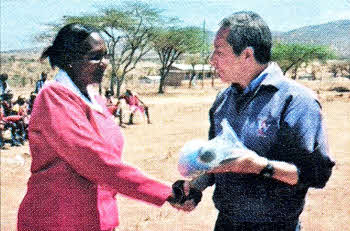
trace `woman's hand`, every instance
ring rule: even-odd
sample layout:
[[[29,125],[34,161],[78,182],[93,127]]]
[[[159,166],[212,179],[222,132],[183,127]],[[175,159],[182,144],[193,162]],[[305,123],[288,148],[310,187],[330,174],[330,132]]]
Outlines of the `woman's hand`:
[[[173,184],[172,189],[173,187],[173,192],[171,196],[169,197],[168,201],[174,208],[188,212],[194,210],[197,205],[200,201],[202,197],[202,192],[192,187],[191,186],[189,181],[179,180]]]

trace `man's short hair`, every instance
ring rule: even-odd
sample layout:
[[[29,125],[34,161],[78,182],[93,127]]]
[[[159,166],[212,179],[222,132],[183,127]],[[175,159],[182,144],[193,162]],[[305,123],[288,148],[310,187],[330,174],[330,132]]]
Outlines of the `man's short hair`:
[[[262,64],[268,63],[271,58],[272,36],[269,28],[263,19],[257,14],[253,12],[249,11],[240,11],[242,12],[237,12],[226,18],[222,20],[221,25],[220,23],[222,29],[228,28],[230,29],[229,33],[227,37],[227,41],[230,45],[236,55],[240,55],[242,51],[248,47],[251,47],[254,51],[254,56],[257,61]]]

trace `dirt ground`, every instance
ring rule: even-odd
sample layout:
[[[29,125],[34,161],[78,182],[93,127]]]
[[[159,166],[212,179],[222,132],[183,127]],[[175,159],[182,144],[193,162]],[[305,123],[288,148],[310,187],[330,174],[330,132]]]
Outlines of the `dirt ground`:
[[[126,139],[126,146],[123,159],[131,164],[140,168],[150,176],[170,184],[181,177],[177,170],[178,153],[185,142],[195,138],[206,138],[209,125],[208,120],[208,110],[218,90],[210,89],[205,90],[197,89],[190,90],[183,89],[167,89],[168,93],[162,96],[150,94],[141,96],[150,107],[152,124],[147,124],[139,115],[136,119],[137,124],[122,129]],[[306,205],[301,217],[303,230],[328,231],[337,231],[350,230],[350,193],[349,189],[350,175],[350,94],[321,95],[324,114],[328,129],[330,147],[333,155],[337,162],[330,180],[325,188],[321,190],[311,189],[308,194]],[[213,205],[211,198],[214,188],[209,188],[204,193],[202,201],[198,206],[196,210],[190,213],[179,212],[167,204],[160,208],[153,206],[121,196],[116,197],[119,204],[121,223],[119,231],[209,231],[213,230],[217,212]],[[28,143],[21,147],[9,147],[1,152],[1,231],[9,231],[16,230],[17,209],[26,191],[26,183],[28,179],[31,159],[29,154]]]

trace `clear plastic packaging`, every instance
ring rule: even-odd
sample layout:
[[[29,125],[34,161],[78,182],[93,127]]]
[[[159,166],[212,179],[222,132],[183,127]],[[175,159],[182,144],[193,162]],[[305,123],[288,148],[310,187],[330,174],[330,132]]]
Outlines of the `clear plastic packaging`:
[[[211,140],[208,141],[197,139],[187,142],[183,147],[180,152],[180,156],[178,164],[178,169],[181,175],[185,177],[194,177],[203,173],[218,166],[226,161],[236,159],[240,155],[234,155],[232,152],[233,149],[246,149],[245,145],[238,139],[237,135],[226,119],[223,119],[221,123],[222,129],[221,133]]]

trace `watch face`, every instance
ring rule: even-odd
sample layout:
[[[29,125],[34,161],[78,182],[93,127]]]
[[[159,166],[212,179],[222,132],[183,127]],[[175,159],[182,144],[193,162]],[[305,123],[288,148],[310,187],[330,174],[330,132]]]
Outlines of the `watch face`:
[[[269,172],[265,172],[263,175],[263,176],[268,178],[272,177],[272,174]]]
[[[262,177],[271,178],[273,176],[274,172],[275,171],[273,166],[269,163],[268,163],[264,169],[260,172],[260,175],[264,176]]]

